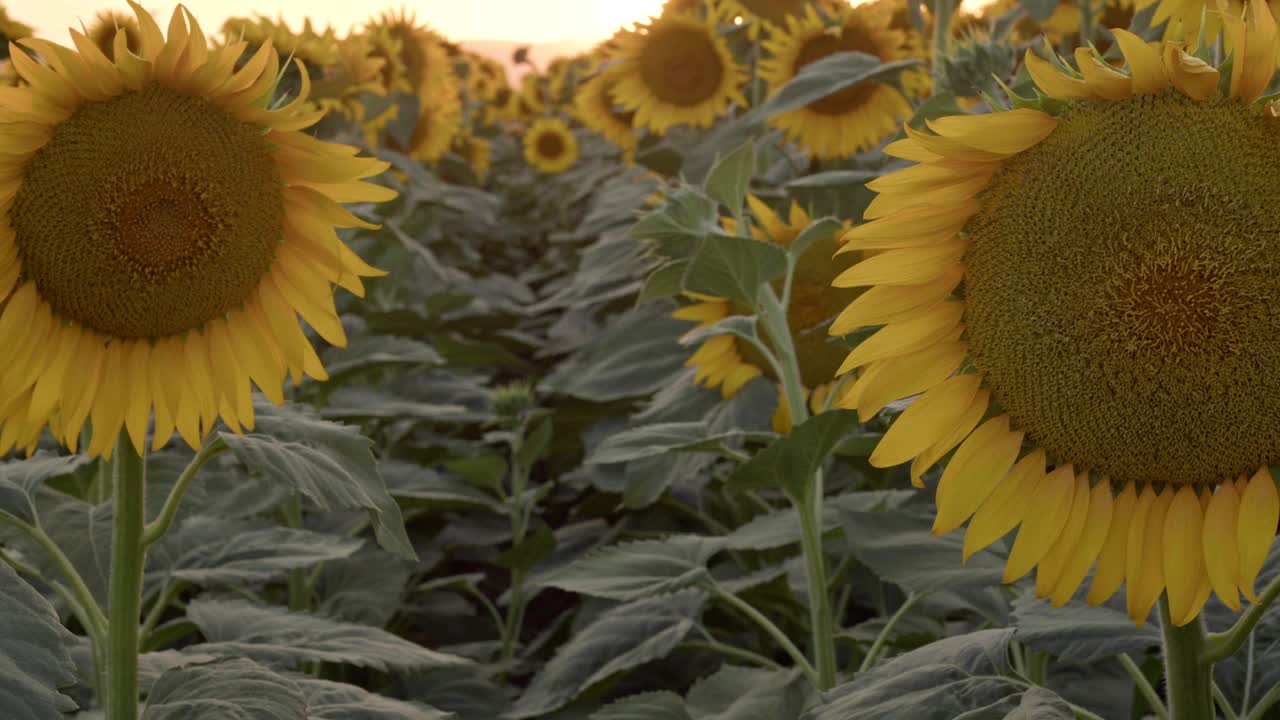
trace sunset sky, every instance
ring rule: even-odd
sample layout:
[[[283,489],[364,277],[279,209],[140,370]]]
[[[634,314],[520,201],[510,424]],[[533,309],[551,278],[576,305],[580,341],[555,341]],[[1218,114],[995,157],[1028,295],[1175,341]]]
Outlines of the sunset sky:
[[[508,40],[535,43],[563,41],[591,41],[605,38],[621,25],[656,14],[663,0],[388,0],[385,4],[370,0],[188,0],[184,2],[206,29],[217,30],[228,16],[246,16],[271,8],[273,17],[277,9],[293,28],[300,26],[304,17],[310,17],[321,26],[328,22],[341,31],[363,22],[373,13],[402,6],[416,12],[418,18],[454,40]],[[113,8],[128,10],[127,2],[104,0],[22,0],[7,2],[1,0],[15,19],[34,26],[40,34],[57,42],[69,41],[64,28],[88,22],[98,10]],[[162,28],[175,3],[143,0],[144,7],[163,15]]]

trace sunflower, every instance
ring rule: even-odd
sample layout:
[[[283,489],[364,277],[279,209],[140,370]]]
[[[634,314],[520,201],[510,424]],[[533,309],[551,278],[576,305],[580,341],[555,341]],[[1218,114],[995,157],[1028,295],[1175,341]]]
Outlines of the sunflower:
[[[820,413],[826,405],[833,385],[831,381],[846,353],[843,347],[830,342],[821,327],[860,293],[856,290],[831,291],[830,282],[854,263],[855,258],[845,255],[831,261],[841,233],[837,232],[813,244],[799,259],[793,279],[791,299],[787,309],[788,321],[800,364],[801,378],[812,413]],[[719,388],[723,397],[729,399],[751,380],[762,375],[776,379],[765,357],[754,348],[728,335],[719,335],[704,341],[685,364],[697,368],[695,382],[707,388]],[[758,240],[788,247],[813,222],[808,213],[793,199],[786,220],[756,196],[748,196],[747,201],[756,222],[752,225],[752,235]],[[699,323],[695,330],[710,326],[730,316],[748,314],[748,310],[725,298],[693,294],[694,303],[674,312],[672,317]],[[791,429],[791,411],[779,389],[779,402],[771,424],[776,432],[785,433]],[[736,234],[737,225],[733,218],[721,218],[721,224],[727,234]]]
[[[844,400],[868,417],[893,400],[923,392],[893,423],[870,458],[873,465],[886,468],[910,461],[912,482],[955,448],[937,487],[935,533],[947,533],[970,521],[963,545],[966,558],[1020,525],[1003,577],[1011,583],[1037,566],[1036,593],[1061,606],[1097,563],[1087,600],[1100,604],[1126,583],[1128,614],[1140,625],[1164,591],[1176,625],[1195,619],[1212,589],[1228,607],[1239,609],[1239,591],[1254,600],[1254,583],[1276,531],[1280,499],[1268,467],[1280,460],[1280,399],[1270,391],[1280,379],[1280,317],[1274,309],[1280,275],[1280,199],[1273,178],[1280,133],[1275,104],[1258,101],[1273,74],[1277,28],[1265,5],[1252,4],[1250,24],[1231,14],[1222,18],[1236,51],[1223,95],[1217,70],[1170,42],[1159,52],[1125,29],[1113,30],[1129,72],[1115,71],[1087,48],[1075,52],[1083,80],[1028,51],[1026,65],[1053,113],[1027,107],[990,114],[943,118],[889,146],[886,153],[918,163],[870,183],[879,194],[865,213],[871,221],[848,232],[843,250],[881,250],[837,279],[836,288],[874,286],[842,312],[829,330],[838,336],[869,325],[885,326],[854,349],[839,370],[864,369]]]
[[[578,87],[574,100],[575,117],[586,127],[598,133],[607,140],[625,151],[633,151],[638,143],[633,127],[634,113],[623,110],[614,103],[611,92],[612,88],[611,79],[603,75],[597,75]]]
[[[364,104],[359,97],[363,93],[385,95],[384,90],[379,80],[383,65],[387,62],[385,58],[373,57],[372,42],[366,35],[352,35],[337,44],[337,62],[321,67],[319,75],[313,82],[310,98],[315,107],[339,113],[350,122],[361,122],[364,118]]]
[[[0,4],[0,59],[7,58],[9,49],[8,42],[23,39],[29,37],[34,33],[32,28],[10,17],[4,7]]]
[[[125,43],[128,50],[136,55],[140,52],[141,34],[136,20],[131,16],[120,12],[110,11],[102,11],[97,14],[85,33],[91,42],[109,59],[114,57],[115,38],[118,32],[124,32],[126,38]]]
[[[482,178],[490,171],[492,164],[492,145],[490,141],[475,137],[469,133],[460,133],[454,139],[451,150],[463,159],[471,168],[477,178]]]
[[[374,56],[386,59],[382,78],[385,91],[412,93],[437,103],[458,103],[457,84],[447,52],[439,35],[425,26],[418,25],[414,16],[402,12],[398,15],[385,13],[368,27],[374,42]]]
[[[604,71],[614,82],[614,100],[635,114],[636,125],[661,134],[674,125],[685,124],[708,128],[718,116],[726,112],[730,103],[747,104],[740,91],[746,78],[745,71],[734,62],[726,42],[717,33],[714,26],[689,15],[672,15],[650,20],[646,26],[617,35],[616,61]]]
[[[928,63],[931,59],[932,50],[930,38],[932,34],[932,16],[926,8],[922,8],[925,24],[924,33],[917,29],[912,19],[910,9],[904,0],[876,0],[860,7],[860,12],[878,14],[889,29],[899,33],[902,40],[894,59],[919,59],[924,64],[904,69],[898,77],[906,96],[914,100],[931,96],[933,89]],[[954,15],[952,29],[954,35],[958,34]]]
[[[563,120],[553,117],[542,117],[533,122],[523,139],[524,155],[527,162],[545,174],[558,174],[572,167],[578,158],[578,145],[569,127]]]
[[[771,124],[786,131],[787,136],[815,156],[824,159],[847,157],[872,147],[896,131],[900,120],[910,115],[911,107],[900,91],[890,85],[878,82],[863,82],[772,119]],[[760,63],[760,75],[767,83],[771,94],[793,79],[804,66],[838,52],[857,51],[874,55],[885,61],[896,58],[903,41],[901,33],[887,28],[887,18],[850,9],[836,16],[834,26],[829,28],[817,11],[810,7],[802,18],[790,18],[786,32],[774,33],[763,45],[772,56]]]
[[[299,315],[326,341],[342,347],[346,340],[331,297],[333,282],[361,295],[361,276],[381,276],[340,242],[332,227],[373,227],[343,209],[338,202],[389,200],[395,192],[359,180],[379,174],[388,164],[355,156],[357,148],[321,142],[301,132],[320,116],[297,114],[308,84],[303,71],[303,94],[282,108],[263,107],[276,81],[280,60],[268,41],[238,72],[232,69],[247,45],[240,42],[212,52],[195,18],[181,6],[174,12],[167,41],[153,17],[131,2],[140,30],[140,55],[129,52],[123,32],[116,35],[113,60],[108,60],[86,36],[71,29],[76,51],[42,40],[22,41],[50,64],[15,53],[15,67],[30,85],[0,92],[0,324],[0,447],[33,449],[46,425],[73,452],[87,419],[93,424],[88,453],[108,457],[122,425],[140,452],[154,413],[154,448],[164,446],[176,430],[194,448],[219,418],[237,432],[254,426],[250,381],[278,404],[285,375],[327,377],[299,323]]]
[[[756,38],[762,31],[771,33],[785,30],[790,20],[802,18],[810,9],[818,9],[825,13],[838,13],[849,9],[849,3],[845,0],[719,0],[715,5],[715,10],[722,22],[729,24],[747,24],[749,37]]]
[[[388,133],[383,133],[381,145],[410,156],[424,163],[434,163],[447,151],[461,127],[462,117],[458,105],[431,103],[428,98],[423,98],[420,104],[420,110],[408,145],[403,145]]]

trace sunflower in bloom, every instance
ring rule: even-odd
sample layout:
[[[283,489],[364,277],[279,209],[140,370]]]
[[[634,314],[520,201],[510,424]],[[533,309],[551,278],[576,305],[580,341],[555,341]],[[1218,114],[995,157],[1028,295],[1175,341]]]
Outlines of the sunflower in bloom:
[[[828,13],[840,12],[849,8],[848,2],[844,0],[718,0],[715,7],[721,21],[730,24],[746,24],[750,38],[757,38],[762,31],[773,32],[785,30],[790,20],[802,18],[810,9],[816,8]]]
[[[817,415],[827,406],[833,384],[831,380],[847,352],[844,347],[831,342],[821,326],[859,295],[859,290],[830,290],[832,280],[855,263],[855,257],[843,254],[832,261],[841,233],[837,232],[814,243],[798,260],[792,283],[792,295],[787,309],[788,321],[800,366],[801,378],[811,411]],[[777,380],[766,358],[751,346],[729,335],[718,335],[703,342],[685,364],[697,368],[695,382],[707,388],[719,388],[724,399],[731,398],[752,379],[763,375]],[[787,247],[813,222],[808,213],[793,200],[785,219],[757,197],[748,195],[748,204],[756,221],[751,228],[754,239]],[[731,316],[750,313],[729,299],[693,293],[695,302],[674,312],[673,317],[698,323],[695,330],[711,326]],[[778,406],[772,420],[773,429],[780,433],[790,432],[792,414],[779,386]],[[721,224],[727,234],[736,234],[737,226],[733,218],[721,218]]]
[[[770,121],[813,156],[826,159],[847,157],[872,147],[896,131],[900,121],[910,115],[912,108],[900,91],[888,84],[870,81],[857,84],[797,109],[777,116]],[[829,27],[820,14],[810,6],[802,18],[790,18],[786,32],[773,33],[763,44],[771,56],[760,63],[760,76],[767,82],[770,94],[775,92],[797,75],[803,67],[835,53],[847,51],[865,52],[886,61],[898,58],[903,41],[901,33],[888,28],[887,19],[878,13],[869,13],[847,9],[834,17],[834,25]]]
[[[356,156],[356,148],[319,141],[300,131],[318,121],[320,114],[298,115],[308,84],[303,70],[303,94],[276,110],[263,106],[276,82],[280,60],[268,41],[237,71],[244,42],[211,51],[195,18],[181,5],[173,14],[167,39],[148,12],[132,3],[140,31],[140,54],[128,52],[126,33],[117,33],[111,61],[83,34],[71,29],[75,50],[38,39],[22,43],[48,61],[47,66],[18,51],[13,61],[28,85],[0,92],[0,330],[0,447],[33,449],[45,427],[73,451],[86,420],[93,426],[88,453],[108,457],[122,426],[140,452],[154,415],[154,448],[162,447],[176,431],[194,448],[219,418],[235,431],[254,427],[251,382],[279,405],[286,374],[323,379],[327,376],[299,322],[299,315],[326,341],[341,347],[346,339],[331,297],[334,283],[362,295],[362,278],[385,274],[364,263],[336,237],[334,227],[371,227],[337,203],[391,200],[395,192],[361,181],[387,169],[384,162]]]
[[[635,112],[635,124],[662,135],[672,126],[684,124],[696,127],[708,127],[734,103],[744,107],[747,103],[740,90],[746,79],[745,71],[735,63],[725,40],[719,36],[714,26],[691,15],[671,15],[651,20],[648,24],[635,30],[627,31],[616,37],[615,62],[607,67],[604,74],[614,81],[613,99],[627,110]]]
[[[578,87],[574,100],[575,117],[586,127],[598,133],[608,141],[627,152],[634,151],[637,144],[636,132],[633,128],[634,113],[622,109],[612,100],[612,80],[604,75],[597,75]]]
[[[125,44],[130,53],[138,54],[141,46],[141,34],[136,20],[131,16],[124,13],[111,11],[102,11],[97,14],[85,33],[91,42],[109,59],[114,58],[114,47],[116,34],[122,30],[125,34]]]
[[[557,174],[566,171],[575,164],[578,158],[578,145],[569,127],[563,120],[553,117],[543,117],[535,120],[524,136],[523,143],[525,160],[544,174]]]
[[[1088,49],[1076,50],[1079,78],[1028,51],[1026,66],[1042,93],[1058,100],[1053,114],[1030,108],[939,119],[886,148],[886,153],[917,163],[869,183],[879,194],[865,213],[870,221],[848,232],[843,250],[879,250],[835,280],[835,287],[871,287],[833,322],[832,334],[883,325],[848,356],[839,371],[863,370],[843,400],[868,418],[893,400],[924,392],[892,424],[869,460],[880,468],[910,462],[912,482],[954,449],[936,489],[935,534],[947,533],[967,522],[965,558],[1019,527],[1005,570],[1008,583],[1036,568],[1036,592],[1059,606],[1071,598],[1096,562],[1087,601],[1100,604],[1127,583],[1126,605],[1133,622],[1143,623],[1163,591],[1176,625],[1194,620],[1212,590],[1231,609],[1254,597],[1254,583],[1276,532],[1280,498],[1268,467],[1280,462],[1280,400],[1271,390],[1280,380],[1280,316],[1275,309],[1280,273],[1280,192],[1273,181],[1280,140],[1277,106],[1261,99],[1275,68],[1276,25],[1265,5],[1253,4],[1249,24],[1231,14],[1221,17],[1236,50],[1228,78],[1171,42],[1158,51],[1124,29],[1112,30],[1129,70],[1117,71]]]

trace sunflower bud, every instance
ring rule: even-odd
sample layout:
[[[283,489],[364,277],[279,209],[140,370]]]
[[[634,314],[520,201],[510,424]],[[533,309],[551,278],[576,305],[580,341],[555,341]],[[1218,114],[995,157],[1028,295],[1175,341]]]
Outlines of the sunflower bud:
[[[976,31],[957,42],[949,55],[937,59],[941,72],[937,74],[938,87],[934,90],[939,94],[950,92],[958,97],[972,97],[984,92],[991,92],[994,87],[993,76],[1003,81],[1011,77],[1016,61],[1014,50],[1006,43],[997,42],[984,32]]]

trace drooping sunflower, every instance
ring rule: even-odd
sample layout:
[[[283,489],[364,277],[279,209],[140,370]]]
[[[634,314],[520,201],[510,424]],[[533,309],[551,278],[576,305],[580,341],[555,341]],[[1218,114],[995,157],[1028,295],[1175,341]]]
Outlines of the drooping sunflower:
[[[118,31],[124,31],[126,46],[130,51],[136,55],[140,52],[141,35],[137,22],[133,17],[122,12],[108,11],[103,11],[98,13],[86,30],[86,35],[108,59],[112,59],[114,55],[114,42]]]
[[[402,92],[413,93],[438,104],[459,103],[457,81],[442,38],[427,26],[418,24],[415,17],[402,11],[398,14],[385,13],[369,25],[368,30],[374,42],[374,55],[387,59],[383,72],[384,88],[389,92]]]
[[[900,91],[889,84],[871,81],[857,84],[795,110],[777,116],[769,122],[814,156],[825,159],[846,157],[874,146],[896,131],[900,121],[910,115],[911,107]],[[771,56],[760,63],[760,76],[767,82],[770,93],[776,92],[807,65],[837,52],[856,51],[867,53],[887,61],[899,57],[902,34],[887,27],[887,17],[848,9],[838,14],[830,27],[811,6],[801,18],[789,18],[786,32],[775,33],[763,42]]]
[[[325,340],[340,347],[346,340],[332,301],[333,283],[362,295],[362,278],[385,274],[363,262],[335,236],[334,227],[373,227],[342,208],[340,202],[386,201],[396,193],[360,180],[382,173],[387,163],[356,156],[357,148],[318,141],[300,131],[319,120],[319,113],[299,115],[308,83],[303,70],[303,94],[276,110],[262,106],[276,83],[280,58],[267,41],[239,71],[233,69],[245,43],[211,51],[195,18],[183,6],[174,11],[167,40],[152,16],[131,2],[140,30],[140,53],[129,52],[125,32],[117,33],[111,61],[86,36],[72,29],[75,51],[41,39],[22,42],[48,61],[47,66],[17,52],[13,62],[28,86],[0,90],[0,343],[0,447],[33,449],[45,427],[73,451],[83,426],[92,421],[88,453],[108,457],[122,426],[140,452],[154,415],[154,447],[163,446],[176,431],[194,448],[219,418],[236,432],[254,425],[251,382],[278,404],[285,375],[327,377],[299,322],[299,315]]]
[[[1239,592],[1254,600],[1254,583],[1276,531],[1280,500],[1268,466],[1280,463],[1280,400],[1271,390],[1280,379],[1280,316],[1275,309],[1280,273],[1280,199],[1273,178],[1280,141],[1276,104],[1258,101],[1275,69],[1276,26],[1265,5],[1253,4],[1249,25],[1233,14],[1222,18],[1236,51],[1223,93],[1218,71],[1170,42],[1159,52],[1125,29],[1113,30],[1129,72],[1115,70],[1086,48],[1075,52],[1082,77],[1069,76],[1029,51],[1025,63],[1053,113],[1030,108],[938,119],[885,149],[888,154],[918,163],[870,183],[879,194],[865,213],[869,222],[847,233],[844,250],[879,250],[836,280],[836,288],[872,286],[836,318],[831,333],[884,325],[849,354],[839,371],[863,370],[845,398],[867,418],[893,400],[924,392],[894,421],[870,459],[881,468],[910,462],[913,483],[955,448],[937,486],[935,533],[947,533],[969,521],[963,548],[966,558],[1020,525],[1003,577],[1012,582],[1036,567],[1036,593],[1060,606],[1072,596],[1097,561],[1087,601],[1101,603],[1127,583],[1126,605],[1133,621],[1142,624],[1164,591],[1175,624],[1196,618],[1212,589],[1231,608],[1240,608]]]
[[[636,132],[633,127],[634,113],[624,110],[615,103],[611,95],[612,83],[611,79],[604,75],[597,75],[578,87],[574,100],[575,117],[586,127],[598,133],[607,140],[625,151],[633,151],[637,144]]]
[[[725,40],[719,36],[714,26],[691,15],[670,15],[654,19],[644,26],[615,36],[617,48],[614,62],[604,72],[614,83],[614,100],[635,115],[635,124],[661,134],[674,125],[686,124],[696,127],[708,127],[734,103],[743,106],[747,103],[739,90],[747,78],[742,68],[735,63]]]
[[[523,140],[524,155],[527,162],[541,172],[547,174],[557,174],[566,171],[575,164],[578,158],[578,147],[577,142],[569,126],[561,119],[549,116],[536,119],[526,133]]]
[[[411,136],[407,145],[403,145],[389,133],[383,133],[380,144],[408,155],[425,163],[434,163],[447,151],[461,127],[462,118],[460,108],[452,104],[433,104],[426,98],[421,98],[420,110]]]
[[[858,289],[831,291],[830,281],[855,263],[855,257],[844,255],[831,259],[842,233],[836,232],[809,247],[798,261],[792,284],[792,295],[787,309],[788,321],[800,366],[801,378],[811,411],[816,414],[823,410],[833,387],[832,378],[847,353],[844,347],[830,342],[822,326],[859,295]],[[777,380],[765,357],[755,348],[728,335],[718,335],[703,342],[685,364],[697,368],[694,381],[707,388],[719,388],[724,398],[729,399],[754,378],[764,376]],[[751,232],[755,239],[788,247],[812,222],[810,215],[793,199],[785,219],[756,196],[748,196],[747,200],[755,221]],[[673,317],[698,323],[694,330],[710,326],[731,316],[750,312],[726,298],[693,294],[695,302],[674,312]],[[779,386],[779,401],[771,423],[775,431],[786,434],[791,428],[791,412]],[[720,220],[726,233],[735,234],[738,226],[732,217]]]

